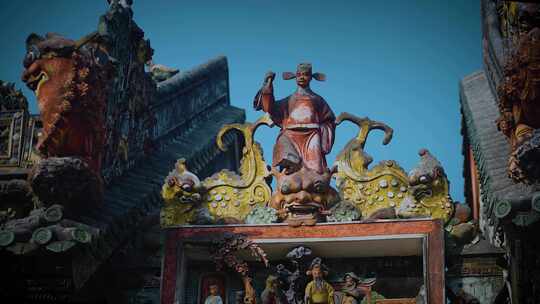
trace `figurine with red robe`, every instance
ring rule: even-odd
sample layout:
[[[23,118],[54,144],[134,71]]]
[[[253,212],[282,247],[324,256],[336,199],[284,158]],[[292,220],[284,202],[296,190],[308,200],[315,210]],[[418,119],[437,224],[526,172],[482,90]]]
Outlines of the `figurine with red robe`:
[[[325,156],[331,151],[334,141],[336,123],[334,113],[323,98],[311,90],[310,83],[313,78],[320,81],[325,80],[325,75],[318,73],[312,73],[312,66],[308,63],[303,63],[298,65],[296,73],[286,72],[282,74],[285,80],[296,79],[297,89],[293,94],[283,99],[275,101],[273,89],[274,72],[267,72],[263,86],[258,92],[254,100],[254,108],[266,112],[277,126],[281,129],[273,149],[272,173],[276,179],[277,186],[272,196],[271,207],[278,210],[278,217],[293,226],[308,225],[313,225],[320,220],[324,220],[322,216],[327,213],[328,208],[337,198],[336,191],[330,187],[331,173],[327,166]]]
[[[298,65],[296,74],[286,72],[282,75],[285,80],[296,78],[297,86],[296,92],[282,100],[276,101],[273,92],[273,81],[275,74],[271,72],[267,73],[263,87],[257,94],[254,101],[254,108],[268,113],[275,124],[279,126],[281,130],[274,147],[272,166],[278,167],[279,171],[294,172],[304,167],[321,174],[327,169],[325,155],[331,151],[334,142],[335,124],[335,115],[323,98],[311,90],[310,85],[312,78],[321,81],[325,79],[325,75],[318,73],[313,73],[311,64],[303,63]]]

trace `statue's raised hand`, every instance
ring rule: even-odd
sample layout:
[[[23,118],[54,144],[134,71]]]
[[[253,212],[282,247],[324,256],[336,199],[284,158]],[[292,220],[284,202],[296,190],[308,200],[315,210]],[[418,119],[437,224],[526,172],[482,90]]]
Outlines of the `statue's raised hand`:
[[[275,73],[269,70],[265,75],[263,84],[261,89],[257,93],[254,99],[253,104],[255,110],[262,110],[266,112],[270,111],[270,107],[271,108],[274,101],[273,92],[273,81],[275,77]],[[263,100],[263,96],[266,96],[264,102]]]
[[[266,85],[272,84],[273,81],[275,77],[275,73],[271,71],[269,71],[265,74],[264,83]]]

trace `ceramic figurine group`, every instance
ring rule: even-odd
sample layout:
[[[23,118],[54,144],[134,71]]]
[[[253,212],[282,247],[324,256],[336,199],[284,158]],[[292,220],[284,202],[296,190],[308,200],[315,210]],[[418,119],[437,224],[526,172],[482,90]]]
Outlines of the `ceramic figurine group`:
[[[337,290],[325,279],[328,274],[328,268],[322,262],[321,258],[318,257],[313,259],[305,274],[309,281],[305,286],[301,285],[302,288],[298,289],[292,293],[284,292],[282,288],[283,284],[283,279],[279,275],[269,275],[266,280],[265,284],[265,288],[260,295],[260,303],[265,304],[359,304],[366,296],[366,290],[361,287],[363,281],[353,272],[346,273],[342,279],[343,283],[341,288]],[[208,288],[207,296],[203,304],[222,304],[223,300],[220,295],[219,287],[215,284],[211,284]],[[237,296],[237,303],[246,304],[246,299],[244,296],[244,292],[240,292]]]

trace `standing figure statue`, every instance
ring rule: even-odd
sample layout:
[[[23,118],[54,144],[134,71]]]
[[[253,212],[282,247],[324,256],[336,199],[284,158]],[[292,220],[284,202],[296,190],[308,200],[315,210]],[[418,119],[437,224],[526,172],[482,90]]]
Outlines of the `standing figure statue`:
[[[327,166],[325,156],[331,151],[334,141],[336,123],[334,114],[325,100],[311,90],[310,83],[312,79],[323,81],[325,76],[319,73],[312,73],[312,66],[308,63],[300,63],[295,74],[290,72],[283,73],[283,78],[287,80],[296,78],[297,88],[296,92],[281,100],[275,101],[273,89],[274,72],[268,72],[265,77],[263,86],[258,92],[254,100],[254,108],[268,113],[271,118],[281,129],[273,150],[272,171],[277,180],[277,188],[273,196],[271,206],[279,211],[282,219],[291,220],[296,215],[309,215],[305,220],[296,218],[296,225],[307,224],[315,224],[320,211],[326,210],[328,204],[335,196],[335,191],[329,187],[331,173]]]
[[[322,262],[320,258],[315,258],[312,262],[308,271],[307,274],[312,276],[312,281],[307,284],[305,291],[305,304],[334,304],[334,289],[329,283],[324,280],[324,277],[328,272],[325,265]]]
[[[325,76],[319,73],[312,74],[312,65],[307,63],[298,64],[296,75],[289,73],[284,73],[283,78],[287,80],[295,77],[298,86],[296,92],[282,100],[276,101],[273,92],[273,82],[275,75],[272,71],[266,74],[263,88],[256,94],[254,105],[256,110],[262,110],[270,115],[271,119],[281,128],[273,153],[272,167],[279,167],[280,171],[291,173],[298,170],[303,166],[320,174],[327,170],[325,157],[330,151],[334,142],[335,122],[334,114],[324,99],[311,90],[310,85],[312,78],[323,81]]]

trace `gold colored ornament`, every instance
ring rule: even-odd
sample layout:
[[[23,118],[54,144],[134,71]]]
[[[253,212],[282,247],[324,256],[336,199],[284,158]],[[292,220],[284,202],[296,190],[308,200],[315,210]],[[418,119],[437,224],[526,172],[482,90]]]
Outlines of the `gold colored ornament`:
[[[162,189],[162,196],[165,201],[165,205],[162,209],[161,220],[162,227],[168,227],[195,223],[202,212],[208,214],[210,222],[242,222],[252,209],[258,206],[265,206],[269,203],[271,195],[271,189],[267,182],[270,173],[264,161],[261,147],[253,138],[255,132],[259,126],[264,125],[272,126],[273,123],[267,114],[254,123],[224,125],[217,135],[217,146],[222,151],[227,151],[222,139],[229,130],[237,130],[241,132],[244,138],[243,156],[240,163],[239,174],[228,170],[223,170],[197,183],[198,178],[194,180],[192,173],[179,166],[169,175],[168,181],[176,177],[177,183],[166,181]],[[186,175],[191,173],[191,179]],[[186,180],[182,180],[181,176],[184,176]],[[189,184],[194,184],[190,188]]]
[[[385,208],[394,207],[398,216],[403,218],[424,217],[440,218],[446,223],[453,213],[453,205],[449,195],[448,181],[440,164],[426,149],[421,151],[421,162],[419,166],[411,171],[409,175],[393,160],[381,162],[369,169],[369,166],[373,160],[364,150],[365,145],[369,132],[375,129],[384,131],[385,135],[383,141],[384,146],[390,142],[394,131],[382,122],[373,121],[368,118],[362,118],[343,112],[336,120],[337,124],[347,120],[353,122],[361,128],[358,135],[350,141],[338,155],[335,164],[337,171],[335,175],[337,186],[341,196],[353,202],[361,212],[363,218],[368,218],[376,211]],[[365,191],[362,189],[375,189],[384,190],[384,195],[378,194],[374,191]]]

